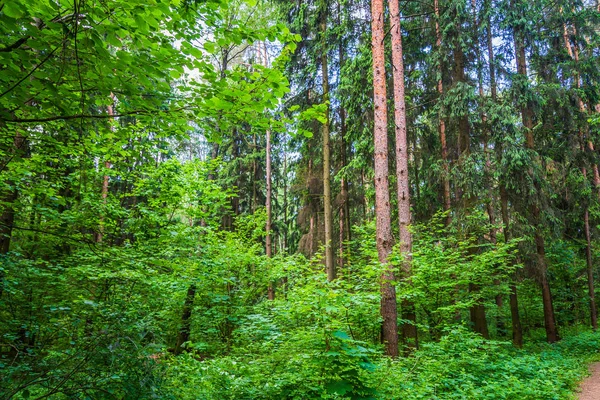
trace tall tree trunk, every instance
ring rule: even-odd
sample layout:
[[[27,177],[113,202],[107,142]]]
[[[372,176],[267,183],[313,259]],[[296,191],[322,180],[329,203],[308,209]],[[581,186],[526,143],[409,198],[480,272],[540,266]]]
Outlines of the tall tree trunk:
[[[287,136],[284,136],[283,147],[283,223],[284,227],[283,234],[283,253],[287,255],[288,243],[288,233],[289,229],[288,222],[288,199],[287,192],[288,188],[287,171]]]
[[[592,253],[591,244],[591,236],[589,218],[589,205],[586,203],[584,211],[584,230],[586,241],[586,270],[587,274],[590,314],[590,320],[593,330],[597,330],[597,311],[595,299]],[[563,37],[567,51],[570,56],[574,60],[576,67],[574,77],[576,89],[581,89],[581,82],[579,70],[579,50],[577,45],[571,46],[567,24],[563,23]],[[581,128],[579,133],[581,152],[585,153],[586,148],[593,152],[595,147],[592,142],[585,136],[589,136],[589,132],[585,135]],[[600,195],[600,176],[597,164],[593,163],[593,182],[598,194]],[[578,97],[578,108],[580,113],[585,117],[586,111],[584,103],[582,99]],[[583,166],[581,169],[583,176],[587,178],[587,169]],[[576,37],[577,31],[574,27],[574,33]],[[587,138],[587,144],[583,144]]]
[[[256,157],[253,157],[252,166],[253,175],[252,182],[252,203],[251,210],[253,214],[258,208],[257,188],[258,174],[258,165]],[[256,152],[257,146],[256,133],[253,133],[253,152]]]
[[[446,221],[446,225],[451,224],[451,216],[450,212],[451,204],[451,200],[449,174],[450,174],[449,167],[448,152],[446,136],[446,129],[445,120],[443,114],[443,108],[440,104],[440,114],[438,117],[438,129],[441,146],[441,151],[443,174],[442,182],[443,188],[443,204],[444,210],[447,214]],[[439,53],[439,61],[437,73],[438,75],[437,82],[438,102],[442,102],[444,97],[443,74],[443,62],[441,53],[442,43],[442,36],[440,28],[440,17],[439,4],[438,0],[434,0],[435,25],[436,47]]]
[[[544,317],[547,340],[550,344],[560,340],[556,323],[550,286],[547,277],[547,264],[545,254],[545,245],[542,230],[540,209],[537,203],[541,194],[539,181],[533,175],[533,168],[529,168],[529,173],[533,180],[537,198],[533,200],[530,208],[531,214],[531,220],[535,230],[534,234],[537,256],[537,264],[540,276],[540,282],[542,290],[542,294]],[[514,38],[517,68],[517,73],[524,80],[528,80],[525,48],[523,34],[521,27],[517,24],[514,27]],[[525,132],[525,147],[532,152],[536,151],[533,132],[533,112],[528,102],[520,101],[521,105],[521,110],[522,122]],[[536,156],[533,161],[537,163],[540,162]]]
[[[3,195],[2,202],[5,204],[0,215],[0,255],[5,255],[9,252],[12,236],[13,227],[15,218],[15,203],[19,197],[19,193],[15,182],[7,182],[11,188]],[[21,158],[26,151],[27,145],[26,139],[17,130],[13,142],[13,150],[6,153],[12,153],[4,163],[4,168],[8,168],[8,163],[16,161],[15,159]],[[0,269],[0,297],[2,297],[4,289],[4,271]]]
[[[272,235],[271,231],[272,221],[272,185],[271,134],[271,130],[270,128],[266,130],[266,197],[265,202],[266,214],[266,223],[265,230],[266,234],[265,241],[265,252],[268,259],[272,258]],[[267,295],[269,300],[275,300],[275,283],[270,279],[268,283]],[[264,67],[268,67],[269,61],[268,62],[266,43],[262,43],[263,48],[262,55],[262,59]]]
[[[11,189],[4,195],[3,202],[5,205],[0,217],[0,254],[5,254],[9,253],[15,216],[14,204],[18,198],[18,191],[15,182],[9,182]],[[21,158],[26,150],[27,143],[25,138],[17,130],[13,142],[13,149],[6,153],[11,154],[5,162],[4,168],[8,168],[8,163],[15,162],[16,159]],[[0,286],[0,290],[2,290],[2,286]]]
[[[518,305],[518,298],[516,284],[516,276],[513,276],[512,281],[513,281],[510,287],[509,304],[511,313],[512,333],[512,340],[515,347],[521,348],[523,345],[523,336]],[[508,194],[505,185],[501,181],[499,186],[500,196],[501,210],[503,225],[503,230],[506,244],[511,241],[511,230],[509,213],[508,208]]]
[[[333,225],[330,176],[330,134],[329,130],[330,118],[329,93],[328,65],[327,46],[326,41],[327,19],[328,12],[327,7],[327,2],[323,1],[322,6],[320,27],[322,38],[321,63],[323,90],[323,101],[326,105],[325,118],[326,120],[322,127],[323,163],[323,184],[324,220],[325,236],[324,240],[325,244],[325,262],[327,277],[330,282],[336,278],[336,267],[333,256]]]
[[[14,187],[9,190],[2,202],[6,204],[0,218],[0,254],[7,254],[10,249],[10,245],[15,216],[14,204],[18,197],[18,190]]]
[[[386,76],[385,72],[384,25],[384,0],[371,0],[371,16],[374,96],[374,160],[375,194],[376,233],[378,257],[380,263],[386,266],[381,278],[381,315],[383,320],[382,329],[382,340],[385,345],[386,354],[391,357],[398,357],[398,343],[397,310],[395,286],[395,276],[393,267],[389,262],[389,256],[392,251],[393,243],[391,224],[391,216],[390,197],[388,176],[389,172],[388,159]]]
[[[595,293],[593,271],[593,267],[591,245],[591,240],[589,218],[589,208],[590,207],[586,206],[584,214],[584,223],[586,242],[586,259],[588,287],[589,300],[590,314],[591,325],[594,331],[598,329],[597,322],[597,311],[595,299]]]
[[[400,13],[398,0],[389,0],[388,5],[390,12],[392,48],[392,64],[394,87],[394,102],[395,144],[398,212],[400,245],[401,254],[403,258],[402,265],[403,278],[410,285],[412,278],[412,237],[409,227],[411,221],[410,198],[410,182],[408,174],[408,150],[404,77],[404,69]],[[402,299],[402,318],[405,322],[402,326],[402,332],[404,343],[409,349],[418,347],[418,341],[416,323],[416,316],[414,303],[408,299]]]
[[[341,193],[342,203],[340,207],[339,222],[339,251],[338,268],[343,268],[345,260],[344,257],[344,242],[351,240],[350,212],[349,203],[349,191],[347,179],[342,176],[340,185],[341,187]],[[341,162],[342,169],[346,167],[347,163],[347,151],[345,138],[346,134],[346,112],[341,103],[339,107],[340,129],[340,140]],[[340,72],[343,67],[345,59],[344,54],[344,43],[340,37],[339,42],[338,53]],[[341,8],[341,2],[338,2],[338,25],[341,25]]]
[[[266,224],[266,238],[265,242],[266,248],[266,255],[269,260],[272,256],[271,229],[272,219],[272,210],[271,201],[272,193],[271,170],[271,130],[267,128],[266,135],[266,205],[266,211],[267,215]],[[268,286],[268,300],[275,300],[275,291],[274,284],[270,279]]]
[[[485,98],[483,83],[483,62],[481,54],[479,39],[476,43],[477,63],[478,87],[480,103],[480,114],[483,136],[484,164],[484,170],[486,191],[489,198],[486,204],[486,209],[491,226],[489,233],[491,244],[497,244],[496,236],[494,203],[493,201],[494,197],[492,184],[491,161],[489,147],[490,128],[487,120],[487,116],[484,110]],[[476,0],[472,0],[472,6],[473,6],[476,31],[479,32],[479,25],[476,13]],[[501,297],[499,302],[501,306]],[[493,50],[490,51],[493,55]]]

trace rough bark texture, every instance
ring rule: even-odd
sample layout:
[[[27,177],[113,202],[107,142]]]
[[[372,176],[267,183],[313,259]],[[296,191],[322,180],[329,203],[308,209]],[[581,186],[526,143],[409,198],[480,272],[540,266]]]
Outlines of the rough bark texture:
[[[394,88],[394,102],[395,144],[398,212],[399,226],[400,248],[403,259],[402,267],[403,279],[410,284],[412,272],[412,237],[409,227],[411,220],[410,197],[410,185],[408,173],[408,149],[405,96],[403,54],[400,15],[398,0],[389,0],[388,5],[391,17],[392,61]],[[405,299],[402,302],[402,319],[411,322],[402,324],[402,334],[405,345],[409,348],[416,348],[418,344],[415,307],[412,301]]]
[[[391,213],[388,172],[387,109],[384,40],[384,5],[383,0],[371,0],[371,14],[374,98],[374,160],[376,233],[378,257],[380,263],[387,266],[381,277],[381,314],[383,319],[382,332],[382,340],[385,345],[386,355],[393,357],[398,357],[398,339],[396,293],[394,284],[395,278],[393,267],[388,261],[393,245],[393,240],[391,226]]]
[[[449,225],[451,221],[450,209],[451,205],[448,156],[448,150],[446,136],[446,127],[443,115],[438,116],[438,130],[441,146],[441,151],[443,174],[442,180],[443,192],[443,203],[444,211],[448,212],[445,225]],[[435,25],[436,45],[438,51],[441,51],[442,39],[439,21],[440,17],[439,4],[438,0],[434,0]],[[440,60],[438,68],[438,73],[437,90],[439,95],[438,100],[440,103],[443,99],[444,94],[443,77],[443,69],[440,55]]]
[[[540,216],[540,209],[537,203],[539,199],[531,199],[530,211],[532,224],[535,230],[534,237],[537,255],[537,264],[540,284],[542,289],[542,296],[545,325],[547,340],[550,344],[560,340],[556,323],[551,292],[547,276],[547,264],[545,254],[545,247]],[[521,102],[522,123],[525,131],[525,144],[527,149],[531,151],[535,151],[535,145],[533,131],[533,113],[529,104],[525,102]],[[517,24],[514,28],[514,37],[517,68],[517,73],[527,78],[527,68],[524,42],[521,29]],[[529,172],[533,179],[535,189],[538,197],[540,192],[540,185],[538,180],[533,177],[533,170],[531,167]],[[536,157],[533,162],[539,162]]]
[[[330,176],[330,138],[329,125],[330,121],[329,92],[328,65],[328,59],[325,40],[327,15],[327,7],[325,3],[323,7],[321,18],[322,49],[321,58],[321,63],[323,86],[323,102],[327,104],[325,117],[327,121],[322,125],[323,157],[323,191],[324,213],[325,241],[325,263],[328,281],[333,281],[336,277],[336,267],[333,256],[333,229],[332,206]]]

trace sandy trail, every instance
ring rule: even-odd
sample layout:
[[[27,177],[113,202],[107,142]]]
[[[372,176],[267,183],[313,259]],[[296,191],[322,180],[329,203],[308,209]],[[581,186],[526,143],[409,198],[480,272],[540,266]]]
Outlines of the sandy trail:
[[[579,395],[579,400],[600,400],[600,363],[592,363],[589,368],[591,375],[582,382],[580,386],[581,391]]]

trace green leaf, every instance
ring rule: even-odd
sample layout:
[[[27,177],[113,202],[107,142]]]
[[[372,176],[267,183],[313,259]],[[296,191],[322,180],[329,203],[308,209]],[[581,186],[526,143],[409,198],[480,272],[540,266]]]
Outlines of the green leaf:
[[[351,338],[347,333],[338,330],[333,333],[333,336],[339,339],[346,340],[350,340]]]
[[[208,53],[213,54],[215,53],[216,45],[214,42],[205,42],[203,45],[204,48]]]
[[[7,1],[9,2],[5,3],[3,9],[2,7],[2,12],[7,16],[16,19],[21,18],[26,14],[23,10],[20,5],[13,1]]]

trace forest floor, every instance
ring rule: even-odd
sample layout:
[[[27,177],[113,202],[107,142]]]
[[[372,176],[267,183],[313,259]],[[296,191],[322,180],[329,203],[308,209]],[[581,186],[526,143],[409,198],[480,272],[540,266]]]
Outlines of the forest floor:
[[[600,363],[594,363],[589,366],[589,368],[591,375],[581,382],[580,389],[579,400],[596,400],[600,399]]]

